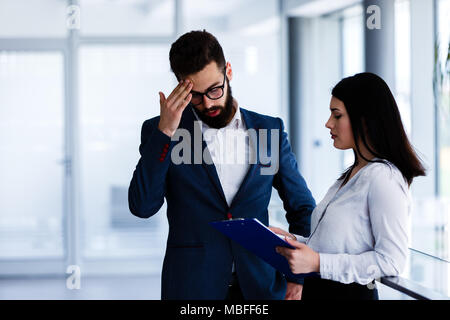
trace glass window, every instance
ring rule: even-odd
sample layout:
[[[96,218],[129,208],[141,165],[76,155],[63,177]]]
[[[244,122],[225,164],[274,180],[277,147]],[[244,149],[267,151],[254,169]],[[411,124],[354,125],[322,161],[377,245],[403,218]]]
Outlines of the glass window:
[[[64,37],[67,32],[66,21],[69,16],[66,12],[68,6],[66,1],[56,0],[0,0],[0,38],[29,37]]]
[[[364,63],[364,29],[365,24],[362,5],[357,5],[342,11],[342,26],[341,24],[342,32],[342,78],[351,76],[357,73],[363,72],[365,68]],[[353,150],[346,150],[342,152],[343,158],[342,170],[344,170],[354,163],[354,155]]]
[[[342,11],[342,50],[343,54],[342,61],[342,77],[346,77],[351,76],[364,70],[364,30],[363,28],[364,24],[362,6],[358,5]]]
[[[169,45],[159,46],[89,46],[80,48],[80,77],[79,81],[80,95],[80,148],[81,184],[82,250],[84,258],[107,257],[139,257],[155,254],[163,254],[167,230],[165,212],[165,206],[151,219],[141,219],[132,215],[128,208],[128,189],[132,174],[140,156],[138,151],[142,122],[159,114],[160,108],[158,91],[162,91],[168,96],[176,84],[170,71],[168,57]]]
[[[450,106],[449,102],[450,88],[449,65],[448,57],[449,49],[450,27],[448,23],[448,18],[450,14],[450,0],[440,0],[436,2],[437,7],[436,14],[436,39],[434,48],[429,48],[435,52],[434,84],[436,103],[436,112],[437,128],[429,127],[436,134],[437,144],[436,144],[438,191],[436,197],[422,197],[418,194],[414,200],[412,220],[412,226],[411,247],[442,259],[450,259],[450,235],[449,231],[450,215]],[[428,171],[428,175],[436,175],[434,171]],[[434,110],[434,106],[430,105],[430,110]]]
[[[175,30],[175,7],[174,0],[155,0],[151,1],[147,0],[118,0],[114,1],[102,0],[79,0],[80,14],[80,30],[83,35],[96,36],[170,36],[174,34]]]
[[[39,53],[35,52],[12,52],[0,51],[0,152],[0,213],[0,259],[47,258],[64,257],[63,230],[63,211],[64,169],[63,165],[64,151],[64,90],[63,55],[58,52]]]
[[[430,255],[443,259],[450,260],[450,234],[448,230],[450,214],[450,200],[443,198],[426,198],[422,199],[414,199],[412,213],[411,244],[411,248],[415,249]]]
[[[234,33],[224,34],[220,34],[217,36],[224,50],[225,58],[230,62],[233,69],[233,80],[229,83],[233,91],[233,95],[236,99],[241,107],[263,114],[274,116],[282,116],[280,101],[280,58],[278,24],[270,21],[267,21],[268,27],[263,31],[255,32],[251,29],[245,29],[240,31],[238,36]]]
[[[264,114],[275,116],[281,116],[280,75],[281,75],[279,10],[275,0],[267,0],[261,3],[250,19],[247,13],[249,8],[254,9],[253,4],[238,0],[223,1],[219,0],[183,0],[183,33],[188,31],[205,29],[216,37],[224,50],[225,59],[230,62],[233,70],[233,79],[230,84],[234,96],[241,107]]]
[[[411,78],[410,74],[411,70],[410,66],[411,60],[410,53],[411,49],[410,36],[410,0],[396,0],[395,3],[395,80],[395,97],[402,119],[403,124],[406,132],[409,136],[411,133],[411,105],[410,100]]]
[[[450,27],[449,23],[450,9],[450,0],[440,0],[438,3],[438,16],[437,53],[437,64],[435,70],[435,78],[439,79],[436,87],[437,91],[438,119],[438,160],[439,166],[438,170],[439,174],[439,192],[442,197],[450,197],[450,59]]]
[[[229,0],[225,1],[221,0],[181,0],[183,13],[182,14],[183,27],[184,33],[193,30],[201,30],[205,29],[214,34],[222,32],[227,32],[229,27],[229,22],[232,16],[237,16],[237,20],[239,20],[239,9],[246,6],[246,1],[238,0]],[[259,8],[263,8],[268,4],[266,3],[274,0],[267,0],[258,4]]]
[[[435,213],[433,216],[435,233],[434,231],[433,251],[429,250],[439,257],[445,259],[450,259],[450,234],[449,230],[450,222],[450,27],[448,20],[450,13],[450,0],[439,0],[437,4],[437,26],[435,64],[435,89],[437,109],[437,130],[438,184],[438,193],[439,198],[436,204]]]

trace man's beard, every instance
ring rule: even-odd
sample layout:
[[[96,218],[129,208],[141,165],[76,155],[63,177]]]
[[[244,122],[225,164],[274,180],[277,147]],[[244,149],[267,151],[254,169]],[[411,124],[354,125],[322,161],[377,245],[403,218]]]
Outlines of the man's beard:
[[[203,110],[203,112],[198,110],[194,107],[195,112],[201,120],[211,128],[219,129],[225,127],[231,119],[230,118],[233,112],[233,99],[231,89],[227,78],[227,88],[228,86],[227,94],[225,102],[225,106],[214,106],[208,109]],[[220,114],[214,117],[209,117],[206,113],[217,109],[221,110]]]

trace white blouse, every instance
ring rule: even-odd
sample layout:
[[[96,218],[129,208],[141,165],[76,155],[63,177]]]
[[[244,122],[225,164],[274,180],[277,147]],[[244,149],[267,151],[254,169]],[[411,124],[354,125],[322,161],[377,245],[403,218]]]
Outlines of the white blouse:
[[[403,270],[407,261],[409,220],[411,198],[408,184],[396,166],[389,162],[387,163],[369,163],[358,171],[343,187],[339,189],[344,180],[337,180],[330,188],[324,198],[313,211],[311,221],[311,234],[309,238],[297,236],[298,241],[305,243],[320,255],[320,277],[348,284],[354,282],[364,285],[379,277],[399,275]]]

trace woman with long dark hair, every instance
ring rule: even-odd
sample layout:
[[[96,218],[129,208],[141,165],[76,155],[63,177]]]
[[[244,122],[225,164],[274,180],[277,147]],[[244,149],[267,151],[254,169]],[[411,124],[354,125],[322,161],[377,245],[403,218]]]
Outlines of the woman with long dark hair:
[[[396,276],[402,272],[406,263],[408,246],[408,221],[410,206],[410,196],[409,187],[415,177],[425,175],[425,170],[409,141],[404,129],[396,102],[386,83],[374,73],[360,73],[340,81],[333,89],[330,104],[331,115],[326,124],[337,149],[354,149],[355,161],[330,188],[324,198],[317,206],[312,214],[311,233],[307,239],[296,235],[297,241],[292,239],[294,236],[278,228],[271,228],[275,232],[286,235],[286,239],[295,249],[277,247],[277,251],[286,257],[293,273],[304,273],[317,272],[321,277],[305,279],[302,295],[302,299],[378,299],[378,293],[373,279],[385,276]]]

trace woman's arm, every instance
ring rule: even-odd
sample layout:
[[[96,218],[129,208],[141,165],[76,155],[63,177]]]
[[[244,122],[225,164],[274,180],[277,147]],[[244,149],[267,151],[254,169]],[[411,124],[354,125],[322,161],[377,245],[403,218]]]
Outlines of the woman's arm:
[[[287,259],[293,273],[320,272],[321,278],[337,281],[343,283],[350,283],[354,282],[365,285],[369,283],[374,279],[384,276],[394,276],[401,273],[406,263],[408,246],[408,202],[407,187],[402,185],[401,178],[394,176],[395,172],[390,173],[389,170],[382,170],[374,176],[369,189],[368,200],[369,213],[374,241],[374,249],[360,254],[333,254],[317,253],[306,245],[291,240],[287,237],[287,241],[297,249],[292,249],[277,247],[277,251]]]

